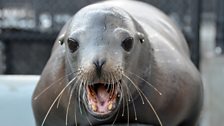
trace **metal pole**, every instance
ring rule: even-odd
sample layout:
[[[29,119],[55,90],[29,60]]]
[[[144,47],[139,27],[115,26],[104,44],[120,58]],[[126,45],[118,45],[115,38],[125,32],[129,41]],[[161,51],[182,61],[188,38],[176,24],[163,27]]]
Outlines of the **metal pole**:
[[[217,53],[224,54],[224,0],[217,0],[217,10],[216,14],[217,16],[216,25],[217,29],[216,38],[216,48],[220,51]]]
[[[199,68],[200,55],[200,51],[199,34],[201,18],[202,5],[202,1],[200,0],[191,0],[191,9],[192,23],[191,27],[192,31],[192,40],[191,38],[192,46],[192,52],[190,52],[194,55],[191,55],[191,57],[197,68]]]
[[[3,42],[1,40],[0,42],[0,74],[4,74],[6,69],[6,62],[5,64],[6,57],[4,51],[5,53],[5,46]]]

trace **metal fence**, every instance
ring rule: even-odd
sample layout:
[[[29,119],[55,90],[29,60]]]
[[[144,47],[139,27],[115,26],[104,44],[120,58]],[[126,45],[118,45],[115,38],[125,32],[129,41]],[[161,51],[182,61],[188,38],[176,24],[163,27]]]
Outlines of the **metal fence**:
[[[40,74],[50,54],[51,48],[55,38],[60,29],[67,20],[76,12],[81,8],[87,5],[99,1],[97,0],[47,0],[0,0],[0,73],[11,74]],[[198,66],[200,57],[199,56],[199,27],[201,8],[200,0],[141,0],[154,5],[162,10],[170,16],[177,23],[184,33],[189,45],[191,52],[191,57],[196,66]]]

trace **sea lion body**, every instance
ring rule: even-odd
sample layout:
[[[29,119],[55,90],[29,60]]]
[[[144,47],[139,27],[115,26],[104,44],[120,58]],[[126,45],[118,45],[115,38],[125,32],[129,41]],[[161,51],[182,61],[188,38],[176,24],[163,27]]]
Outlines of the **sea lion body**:
[[[81,126],[94,125],[126,124],[135,125],[140,124],[149,125],[178,126],[195,126],[201,111],[203,99],[203,87],[199,73],[191,61],[189,55],[189,51],[185,40],[182,34],[169,18],[157,9],[145,3],[134,1],[107,1],[87,6],[82,9],[64,26],[57,39],[53,48],[51,56],[43,71],[40,79],[33,95],[33,108],[37,126],[44,124],[44,126],[61,126],[66,125],[73,126],[77,124]],[[69,102],[71,87],[66,88],[59,100],[58,96],[63,89],[76,75],[68,73],[80,70],[78,69],[92,71],[89,75],[82,75],[94,82],[102,81],[101,76],[105,78],[111,78],[108,71],[112,71],[113,79],[109,79],[111,83],[121,78],[123,85],[128,85],[130,90],[126,89],[128,93],[123,93],[121,102],[118,101],[113,113],[110,113],[111,117],[100,120],[91,115],[89,111],[85,108],[87,98],[79,99],[80,95],[87,92],[80,89],[80,93],[74,94]],[[74,37],[79,40],[79,48],[72,54],[69,45],[66,41],[70,36]],[[130,47],[127,45],[117,44],[119,40],[123,40],[124,36],[132,36],[134,44]],[[96,58],[101,64],[102,69],[100,73],[96,72],[92,64]],[[124,101],[130,94],[134,97],[129,101]],[[116,66],[122,67],[122,71],[114,70]],[[69,103],[69,110],[68,117],[66,120],[66,112]],[[83,83],[79,78],[77,85]],[[100,80],[95,80],[98,76]],[[101,108],[103,112],[106,108]],[[61,46],[58,41],[61,41]]]

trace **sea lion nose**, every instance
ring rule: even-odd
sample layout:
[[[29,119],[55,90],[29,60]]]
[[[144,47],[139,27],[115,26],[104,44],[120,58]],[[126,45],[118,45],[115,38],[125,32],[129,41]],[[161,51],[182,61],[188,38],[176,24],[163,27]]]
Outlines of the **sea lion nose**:
[[[95,66],[97,75],[98,75],[99,78],[101,75],[102,68],[103,66],[106,62],[106,60],[104,59],[98,59],[94,61],[93,63]]]

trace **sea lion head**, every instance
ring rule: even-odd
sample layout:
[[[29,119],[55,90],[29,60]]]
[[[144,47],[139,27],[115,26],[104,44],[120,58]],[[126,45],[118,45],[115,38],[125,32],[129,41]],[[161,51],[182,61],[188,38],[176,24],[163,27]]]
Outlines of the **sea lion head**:
[[[113,7],[88,6],[80,10],[71,20],[66,29],[66,31],[60,41],[66,49],[66,69],[76,72],[73,77],[74,79],[74,88],[76,88],[79,96],[87,111],[94,117],[98,119],[106,119],[114,115],[122,105],[124,100],[128,99],[137,89],[134,87],[139,85],[140,81],[137,79],[133,80],[128,73],[133,73],[142,76],[149,71],[148,67],[150,61],[149,54],[147,38],[144,37],[144,32],[141,27],[128,13],[121,9]]]

